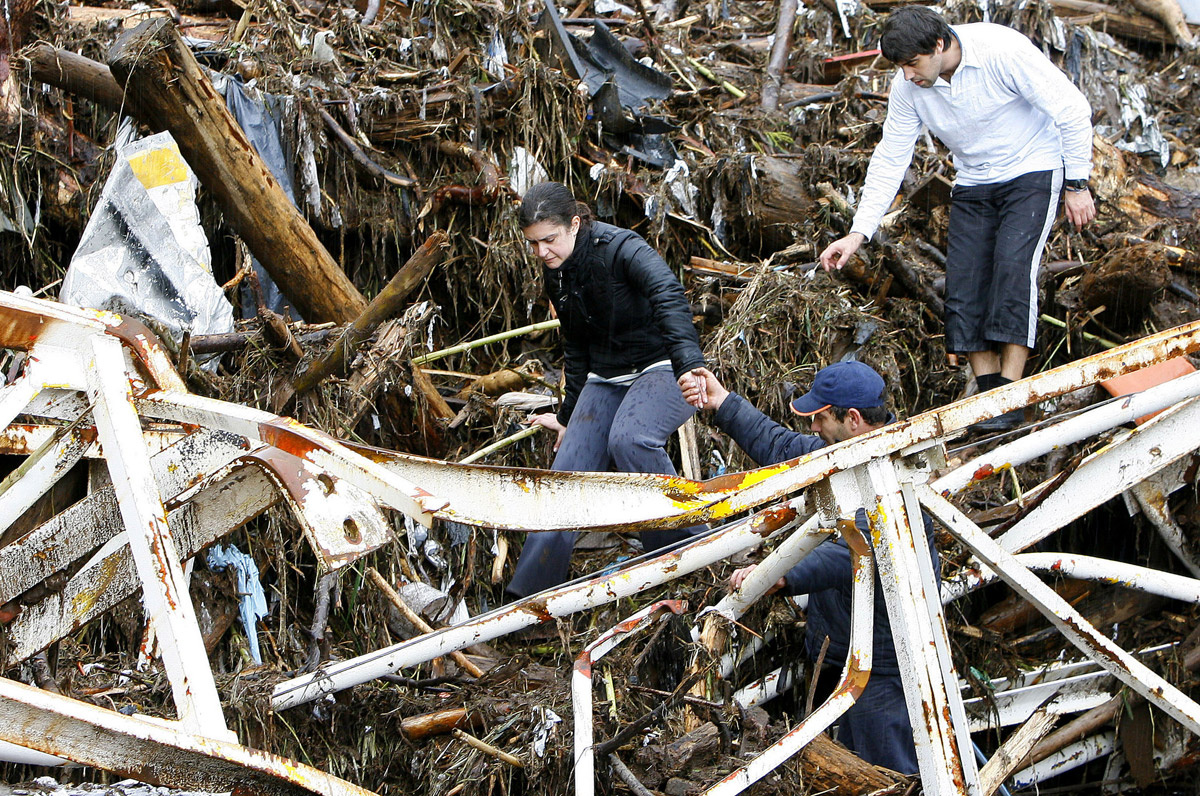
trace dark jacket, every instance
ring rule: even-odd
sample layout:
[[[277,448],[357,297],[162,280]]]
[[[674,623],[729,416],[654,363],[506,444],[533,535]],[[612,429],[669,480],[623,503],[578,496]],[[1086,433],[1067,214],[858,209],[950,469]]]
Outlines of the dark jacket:
[[[580,231],[572,254],[556,269],[544,268],[545,287],[561,322],[566,360],[566,393],[557,419],[566,426],[590,371],[608,379],[638,371],[654,362],[670,359],[676,377],[705,363],[681,282],[662,259],[636,232],[594,221]]]
[[[821,544],[787,573],[783,593],[788,595],[809,594],[805,643],[810,659],[817,660],[826,635],[831,640],[824,661],[831,665],[840,665],[846,661],[849,648],[852,596],[852,573],[850,550],[840,535]],[[760,465],[764,466],[799,457],[824,447],[826,443],[819,436],[799,433],[778,424],[735,393],[730,393],[716,413],[714,422]],[[875,587],[873,650],[873,671],[880,674],[898,675],[899,669],[883,592],[877,573]],[[932,522],[927,514],[922,515],[931,558],[940,583]],[[867,539],[871,538],[865,511],[861,507],[855,514],[856,525]]]

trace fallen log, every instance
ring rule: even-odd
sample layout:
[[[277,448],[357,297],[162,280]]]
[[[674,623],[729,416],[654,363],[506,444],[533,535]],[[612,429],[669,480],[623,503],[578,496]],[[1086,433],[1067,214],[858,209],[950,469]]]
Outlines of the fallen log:
[[[328,377],[342,372],[348,359],[382,322],[398,314],[408,296],[443,258],[448,244],[446,232],[438,230],[431,234],[377,295],[320,359],[316,361],[295,380],[294,387],[296,394],[303,394]]]
[[[368,305],[277,182],[228,110],[170,20],[152,19],[121,35],[108,53],[108,62],[114,76],[127,90],[125,102],[132,115],[155,130],[169,130],[198,178],[215,197],[226,219],[299,310],[308,320],[350,322],[360,315]]]
[[[31,80],[51,85],[114,110],[119,110],[124,101],[124,89],[114,78],[106,65],[69,51],[57,48],[47,44],[38,44],[24,53]]]

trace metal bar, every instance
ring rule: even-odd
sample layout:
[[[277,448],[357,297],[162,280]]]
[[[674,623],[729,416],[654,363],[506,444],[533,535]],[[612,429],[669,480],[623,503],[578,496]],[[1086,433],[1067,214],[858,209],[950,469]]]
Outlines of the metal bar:
[[[1200,734],[1200,706],[1098,631],[1072,606],[1016,561],[1014,557],[975,525],[957,508],[926,486],[919,488],[921,504],[934,516],[969,550],[994,571],[1019,594],[1028,600],[1059,629],[1062,634],[1092,660],[1192,731]]]
[[[1062,577],[1106,583],[1188,602],[1200,603],[1200,580],[1146,567],[1090,556],[1052,552],[1048,553],[1026,553],[1014,555],[1012,560],[1029,570]],[[976,569],[969,572],[964,582],[968,593],[996,581],[999,577],[995,572]]]
[[[1013,790],[1021,790],[1082,766],[1092,761],[1113,753],[1116,748],[1116,739],[1115,732],[1110,731],[1095,735],[1065,747],[1036,764],[1013,774],[1007,780]]]
[[[920,774],[925,793],[935,796],[979,793],[978,774],[957,677],[950,652],[948,635],[924,530],[923,515],[912,491],[912,482],[925,477],[922,472],[910,468],[909,463],[875,459],[861,468],[861,496],[867,506],[873,544],[888,612],[916,748]]]
[[[1200,421],[1200,400],[1194,400],[1159,415],[1131,432],[1124,438],[1105,447],[1088,457],[1055,492],[1040,503],[997,540],[1006,551],[1015,552],[1039,541],[1051,532],[1115,496],[1196,449],[1197,441],[1195,430]],[[1066,488],[1069,483],[1078,488]]]
[[[282,710],[434,658],[479,642],[485,642],[528,626],[615,601],[669,581],[759,545],[772,534],[797,520],[797,511],[790,504],[763,510],[749,518],[652,559],[629,566],[610,574],[593,577],[585,582],[545,591],[462,623],[345,661],[333,662],[315,672],[280,683],[273,692],[272,705],[275,710]]]
[[[41,383],[33,376],[34,362],[28,362],[25,370],[14,382],[0,387],[0,426],[8,426],[16,416],[20,414],[41,389]]]
[[[1040,429],[1011,442],[997,447],[971,460],[933,482],[931,487],[944,495],[953,495],[1002,471],[1025,463],[1064,446],[1078,442],[1148,414],[1162,410],[1200,394],[1200,370],[1101,406],[1056,424]]]
[[[5,629],[9,646],[6,650],[10,662],[25,660],[136,593],[142,586],[124,534],[115,538],[73,575],[62,590],[26,607]],[[277,501],[279,494],[272,481],[260,467],[245,466],[228,473],[223,471],[208,479],[206,487],[188,503],[170,512],[168,521],[180,559],[187,559],[259,514]],[[114,500],[108,510],[119,522],[119,513]],[[94,505],[89,497],[82,504]]]
[[[1161,471],[1132,487],[1129,491],[1144,515],[1158,531],[1162,539],[1185,567],[1196,577],[1200,577],[1200,560],[1191,552],[1183,530],[1175,521],[1169,509],[1168,500],[1169,495],[1182,484],[1182,472],[1189,461],[1185,460]]]
[[[80,460],[94,441],[78,427],[83,417],[71,425],[59,428],[56,434],[28,457],[0,483],[0,530],[8,529],[21,515],[35,504],[56,482]]]
[[[871,673],[873,649],[875,567],[868,544],[851,519],[838,524],[850,548],[853,574],[849,652],[839,684],[827,700],[792,730],[766,749],[745,766],[731,773],[704,792],[704,796],[736,796],[799,752],[814,738],[831,725],[852,706],[867,685]]]
[[[140,419],[134,410],[120,344],[113,338],[94,336],[90,340],[93,357],[86,372],[99,438],[104,451],[143,588],[143,602],[161,641],[163,661],[171,683],[179,718],[188,729],[211,738],[228,738],[222,709],[176,549],[172,543],[166,515],[141,434]]]
[[[233,743],[199,736],[179,728],[178,723],[121,714],[0,677],[0,739],[50,755],[55,755],[154,785],[194,791],[223,792],[231,791],[282,796],[375,796],[372,792],[307,765]]]
[[[1060,680],[1048,681],[1006,691],[998,691],[990,696],[965,700],[964,705],[971,733],[1008,726],[1024,722],[1042,705],[1055,694],[1054,710],[1059,715],[1089,710],[1108,701],[1112,697],[1111,687],[1112,677],[1108,672],[1100,670]]]
[[[593,796],[595,775],[593,748],[592,693],[592,679],[593,665],[622,641],[627,639],[653,621],[661,612],[666,611],[679,615],[686,609],[686,602],[681,600],[662,600],[645,607],[602,634],[578,656],[573,666],[571,685],[574,714],[574,763],[575,791],[578,796]]]
[[[790,666],[777,668],[761,678],[745,686],[734,693],[732,697],[732,702],[742,708],[746,709],[766,703],[794,685],[795,668]]]

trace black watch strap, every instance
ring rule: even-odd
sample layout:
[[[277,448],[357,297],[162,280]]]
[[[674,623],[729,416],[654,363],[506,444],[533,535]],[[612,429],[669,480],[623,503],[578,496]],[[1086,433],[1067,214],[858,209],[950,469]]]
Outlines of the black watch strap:
[[[1068,179],[1064,181],[1063,186],[1066,191],[1077,192],[1085,191],[1089,189],[1089,183],[1087,179]]]

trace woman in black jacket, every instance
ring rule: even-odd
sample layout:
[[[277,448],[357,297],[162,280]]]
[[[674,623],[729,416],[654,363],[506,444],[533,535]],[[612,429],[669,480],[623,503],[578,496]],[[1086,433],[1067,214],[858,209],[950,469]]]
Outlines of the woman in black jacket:
[[[705,363],[682,285],[661,257],[636,232],[592,220],[590,210],[560,183],[546,182],[533,186],[524,196],[519,215],[524,235],[535,256],[543,261],[546,290],[561,323],[564,344],[566,387],[559,413],[535,415],[529,422],[557,431],[553,470],[676,473],[664,446],[669,437],[695,410],[682,399],[676,378]],[[521,598],[567,580],[570,558],[578,532],[529,534],[507,593]],[[689,535],[689,529],[643,533],[643,546],[651,551]]]

